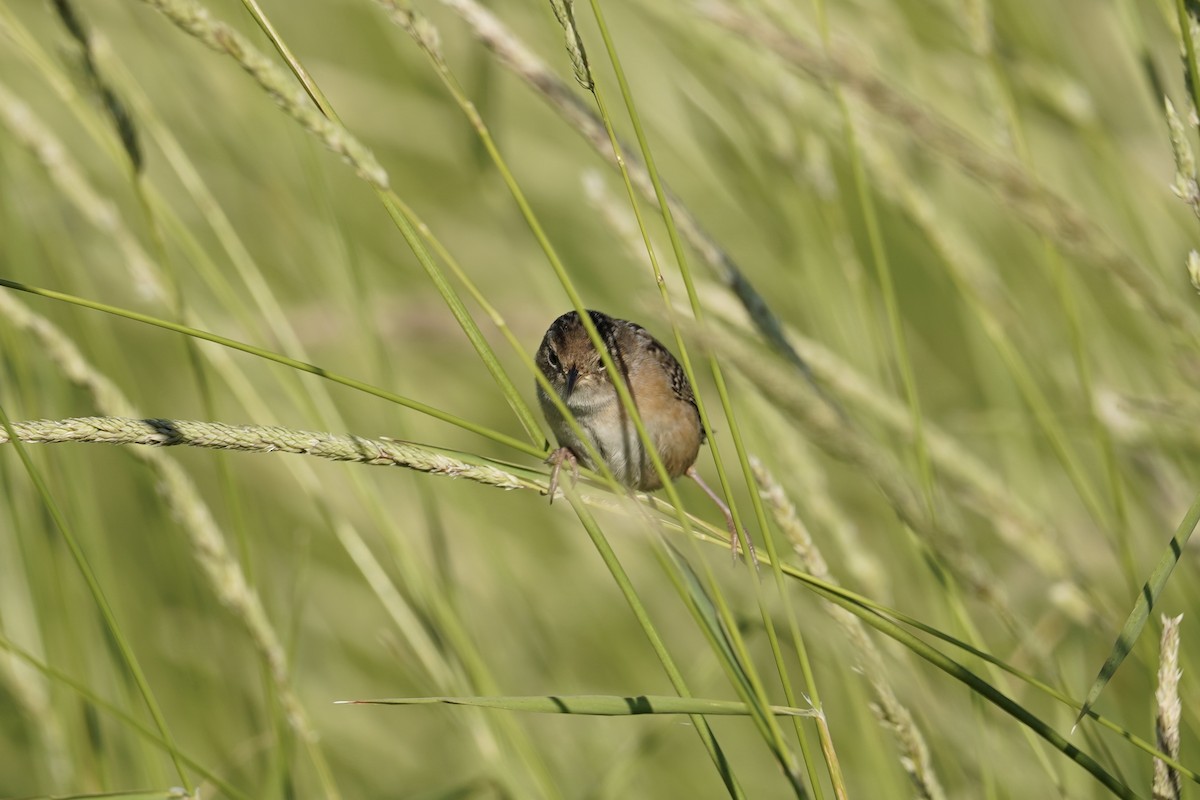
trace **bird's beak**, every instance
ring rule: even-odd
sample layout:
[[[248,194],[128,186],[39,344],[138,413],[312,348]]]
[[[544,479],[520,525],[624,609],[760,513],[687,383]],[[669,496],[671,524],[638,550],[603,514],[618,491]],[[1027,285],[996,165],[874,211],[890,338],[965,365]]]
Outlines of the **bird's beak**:
[[[577,367],[572,366],[568,371],[566,378],[565,397],[569,397],[572,393],[579,376],[579,372]]]

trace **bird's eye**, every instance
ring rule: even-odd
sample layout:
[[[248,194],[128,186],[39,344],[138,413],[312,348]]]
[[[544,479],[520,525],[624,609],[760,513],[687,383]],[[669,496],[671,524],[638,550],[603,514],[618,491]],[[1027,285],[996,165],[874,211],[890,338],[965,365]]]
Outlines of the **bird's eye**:
[[[547,349],[547,360],[550,366],[556,370],[561,370],[561,364],[557,355],[552,349]]]

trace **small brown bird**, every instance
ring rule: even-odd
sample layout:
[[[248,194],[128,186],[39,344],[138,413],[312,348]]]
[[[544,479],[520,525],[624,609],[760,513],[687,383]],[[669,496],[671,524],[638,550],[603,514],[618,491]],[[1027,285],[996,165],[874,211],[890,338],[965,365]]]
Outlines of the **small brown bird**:
[[[705,436],[692,387],[676,358],[642,326],[595,311],[588,313],[631,394],[647,432],[670,478],[688,475],[720,506],[731,534],[731,545],[736,555],[740,538],[727,505],[701,478],[693,466]],[[553,321],[535,355],[536,364],[619,482],[636,490],[651,491],[661,488],[661,480],[577,312],[571,311]],[[585,446],[539,384],[538,395],[541,408],[560,446],[547,461],[553,465],[549,493],[553,501],[562,464],[567,460],[577,473],[579,464],[596,469]],[[747,537],[748,550],[753,557],[754,549]]]

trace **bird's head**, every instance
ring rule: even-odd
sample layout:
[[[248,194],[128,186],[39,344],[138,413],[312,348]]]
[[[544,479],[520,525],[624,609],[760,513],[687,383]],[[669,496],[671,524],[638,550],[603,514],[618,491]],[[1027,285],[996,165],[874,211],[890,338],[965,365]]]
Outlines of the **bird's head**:
[[[537,365],[561,399],[573,410],[581,410],[607,400],[613,392],[612,385],[600,357],[577,313],[572,311],[559,317],[548,329],[535,358]],[[606,341],[613,335],[613,319],[599,312],[589,311],[590,316],[602,338]]]

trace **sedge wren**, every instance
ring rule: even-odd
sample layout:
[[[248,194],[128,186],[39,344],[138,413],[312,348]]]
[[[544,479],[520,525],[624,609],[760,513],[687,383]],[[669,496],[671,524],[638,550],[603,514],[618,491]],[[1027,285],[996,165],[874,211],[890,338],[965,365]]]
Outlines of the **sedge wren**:
[[[587,312],[630,393],[649,438],[671,480],[687,474],[722,508],[736,557],[740,537],[728,506],[701,478],[694,465],[705,436],[694,392],[680,363],[658,340],[637,324],[595,311]],[[571,311],[559,317],[550,325],[537,352],[535,363],[618,481],[630,488],[647,492],[662,488],[662,481],[577,312]],[[541,408],[560,446],[547,461],[553,465],[549,493],[553,501],[562,464],[566,460],[577,473],[579,463],[592,470],[596,468],[585,446],[539,383],[538,397]],[[747,548],[753,558],[755,549],[746,536]]]

